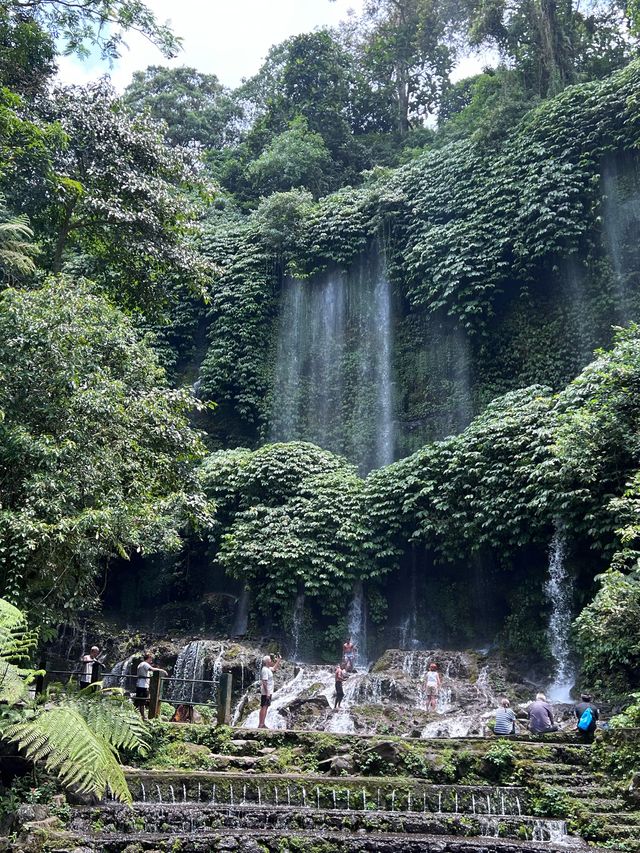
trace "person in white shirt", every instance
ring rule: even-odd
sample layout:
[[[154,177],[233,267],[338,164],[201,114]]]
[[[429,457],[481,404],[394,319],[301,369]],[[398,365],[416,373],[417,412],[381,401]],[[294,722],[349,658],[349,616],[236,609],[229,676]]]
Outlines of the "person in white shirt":
[[[168,674],[166,670],[152,665],[153,657],[152,653],[147,653],[137,668],[136,677],[136,699],[135,703],[137,706],[143,719],[145,719],[145,715],[144,710],[149,698],[149,690],[151,673],[158,671],[167,676]]]
[[[271,701],[274,688],[274,679],[273,674],[278,668],[280,664],[280,658],[275,658],[270,655],[265,655],[262,661],[262,665],[260,677],[260,688],[261,698],[258,728],[267,728],[266,723],[266,718]]]
[[[437,706],[438,697],[441,685],[441,678],[436,663],[431,663],[427,672],[425,680],[425,691],[427,699],[427,710],[435,710]]]
[[[92,684],[94,664],[99,663],[98,658],[101,650],[96,646],[92,646],[89,653],[82,656],[80,660],[82,665],[79,680],[79,685],[81,689],[86,687]]]

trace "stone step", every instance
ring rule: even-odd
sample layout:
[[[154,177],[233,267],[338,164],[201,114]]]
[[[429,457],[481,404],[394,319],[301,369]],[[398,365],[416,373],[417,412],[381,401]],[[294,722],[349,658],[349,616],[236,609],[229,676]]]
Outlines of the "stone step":
[[[133,845],[136,851],[178,850],[182,853],[220,853],[225,850],[240,853],[280,853],[284,850],[294,850],[298,853],[314,853],[319,850],[335,853],[435,853],[464,853],[474,850],[490,853],[567,853],[566,843],[553,841],[541,842],[529,840],[419,834],[412,835],[384,832],[372,834],[365,832],[344,832],[299,830],[294,832],[278,832],[259,830],[246,830],[234,831],[226,829],[222,831],[201,831],[179,834],[168,832],[131,834],[114,832],[98,832],[68,837],[65,847],[57,850],[73,850],[80,846],[84,853],[123,853]]]
[[[101,831],[136,834],[142,830],[145,834],[171,831],[191,835],[223,829],[283,832],[309,831],[365,833],[376,836],[380,833],[419,835],[509,838],[545,842],[567,840],[564,821],[542,819],[524,815],[481,815],[420,812],[420,804],[411,804],[413,810],[398,812],[371,810],[363,800],[360,810],[319,809],[312,806],[300,807],[243,805],[231,806],[196,803],[178,804],[137,804],[132,808],[118,804],[96,807],[74,808],[69,829],[90,836],[97,826]]]
[[[598,786],[602,786],[606,783],[607,779],[606,775],[600,773],[586,774],[583,772],[541,771],[536,770],[532,772],[533,778],[537,781],[553,786],[568,788]]]
[[[571,794],[577,801],[592,813],[612,813],[625,808],[626,803],[623,798],[604,798],[597,794],[593,798],[587,797],[576,797],[572,792]]]
[[[640,811],[616,812],[607,811],[606,815],[611,824],[615,825],[636,826],[640,826]]]
[[[375,803],[384,809],[406,810],[410,802],[419,803],[430,812],[445,811],[471,813],[475,811],[493,814],[504,812],[514,814],[526,812],[529,797],[527,789],[520,787],[505,787],[481,785],[435,785],[424,780],[405,777],[331,777],[316,775],[264,773],[250,776],[246,773],[194,771],[176,773],[171,771],[139,771],[127,770],[125,774],[134,799],[139,802],[172,803],[211,803],[236,805],[243,800],[273,806],[289,804],[299,806],[319,799],[323,807],[344,806],[348,801],[351,807],[358,808],[364,797],[366,803]]]

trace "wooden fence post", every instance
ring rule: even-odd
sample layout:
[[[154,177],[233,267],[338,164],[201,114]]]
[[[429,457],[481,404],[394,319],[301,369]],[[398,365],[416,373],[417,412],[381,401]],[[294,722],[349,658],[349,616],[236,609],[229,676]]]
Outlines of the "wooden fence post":
[[[156,671],[152,673],[150,681],[148,719],[154,719],[160,717],[161,692],[161,687],[162,677],[160,671]]]
[[[217,721],[218,725],[228,725],[231,720],[232,675],[230,672],[223,672],[220,677],[218,688],[217,703]]]

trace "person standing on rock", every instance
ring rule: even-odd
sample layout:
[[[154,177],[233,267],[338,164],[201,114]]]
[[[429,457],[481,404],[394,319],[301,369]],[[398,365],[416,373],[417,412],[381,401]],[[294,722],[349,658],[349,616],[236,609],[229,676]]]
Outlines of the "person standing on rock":
[[[427,699],[427,710],[436,710],[438,698],[442,682],[436,663],[431,663],[427,672],[425,680],[425,691]]]
[[[554,721],[552,706],[547,702],[545,694],[539,692],[536,696],[535,701],[531,703],[528,710],[529,720],[529,730],[534,734],[542,734],[558,731],[558,727]]]
[[[161,668],[153,666],[153,655],[147,652],[137,668],[136,675],[136,695],[135,702],[141,715],[143,720],[145,719],[145,708],[149,698],[149,693],[151,673],[157,671],[168,677],[167,671]]]
[[[261,696],[258,728],[267,728],[266,721],[269,706],[270,706],[274,689],[274,679],[273,674],[278,668],[280,664],[280,658],[275,658],[270,655],[265,655],[262,661],[262,665],[260,677],[260,690]]]
[[[353,642],[350,636],[343,645],[343,664],[347,672],[353,672],[354,670],[355,659],[357,651],[357,647]]]
[[[335,695],[334,710],[338,710],[344,697],[343,682],[349,677],[346,670],[340,662],[335,670]]]
[[[599,709],[593,704],[591,694],[587,693],[582,693],[580,702],[575,705],[574,712],[577,719],[577,730],[581,740],[586,743],[593,742],[599,716]]]

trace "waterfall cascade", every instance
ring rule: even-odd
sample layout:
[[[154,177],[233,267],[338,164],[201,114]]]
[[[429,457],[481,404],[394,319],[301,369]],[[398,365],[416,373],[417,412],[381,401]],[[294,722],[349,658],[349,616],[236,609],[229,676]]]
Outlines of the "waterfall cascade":
[[[606,163],[602,173],[604,238],[609,252],[614,279],[615,304],[618,322],[626,322],[634,316],[632,301],[634,295],[637,291],[638,264],[640,260],[638,252],[638,239],[640,232],[640,193],[638,189],[639,170],[637,165],[614,160]]]
[[[283,288],[271,423],[271,440],[282,441],[298,439],[312,441],[327,449],[346,455],[364,472],[392,462],[394,458],[391,289],[380,254],[373,250],[360,258],[349,271],[333,270],[307,281],[288,279]]]
[[[367,642],[367,623],[366,607],[363,584],[360,580],[355,586],[353,598],[349,608],[348,619],[348,632],[357,649],[355,660],[356,668],[367,670],[368,665]]]
[[[572,608],[573,588],[571,578],[566,569],[566,547],[562,532],[556,531],[549,550],[549,577],[546,584],[545,590],[552,607],[549,625],[549,637],[552,654],[556,663],[555,677],[549,688],[549,699],[558,702],[571,702],[570,692],[575,680],[571,662],[569,641],[572,618]]]
[[[232,632],[232,637],[242,637],[247,634],[248,626],[249,609],[250,599],[250,591],[248,587],[244,585],[237,603]]]
[[[294,605],[292,617],[292,644],[290,656],[295,661],[299,659],[300,643],[300,634],[303,622],[304,612],[304,606],[305,596],[304,591],[301,590],[297,593]]]

